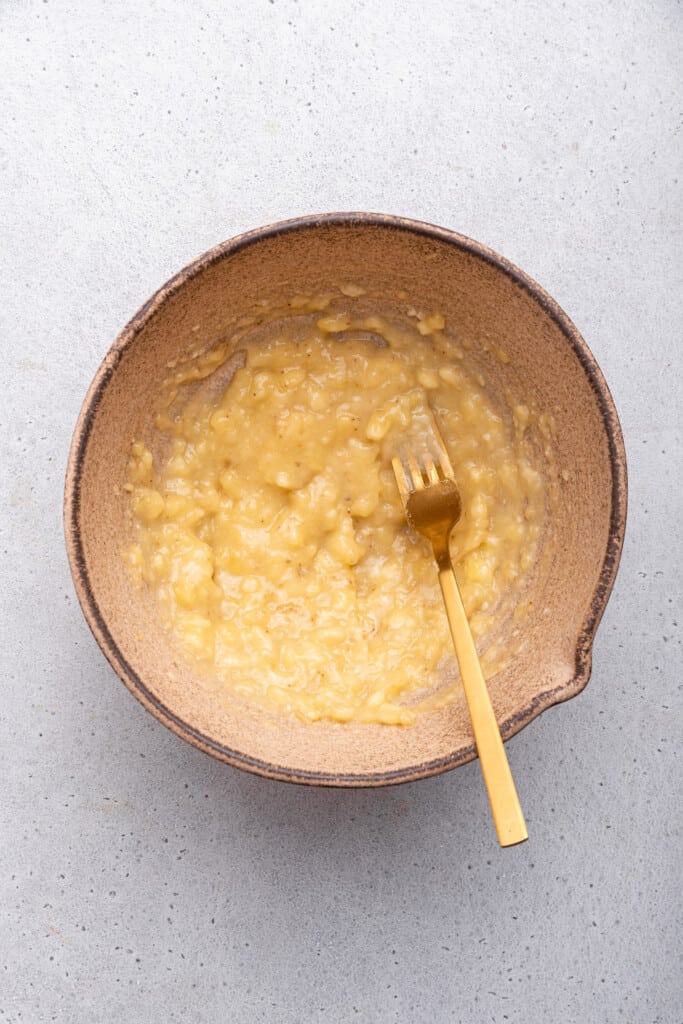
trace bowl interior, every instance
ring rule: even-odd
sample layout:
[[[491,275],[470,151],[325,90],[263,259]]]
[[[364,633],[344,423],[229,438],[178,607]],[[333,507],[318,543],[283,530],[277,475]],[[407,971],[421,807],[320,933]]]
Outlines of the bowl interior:
[[[349,215],[292,222],[242,237],[213,250],[175,278],[147,303],[118,338],[91,387],[76,431],[67,480],[67,541],[79,597],[88,620],[110,662],[135,695],[169,727],[204,749],[235,764],[279,778],[339,784],[377,784],[414,778],[460,764],[475,755],[465,698],[407,728],[274,719],[228,698],[217,699],[215,687],[184,662],[158,623],[153,602],[132,588],[121,555],[130,531],[123,487],[131,441],[147,429],[150,412],[172,361],[209,347],[224,335],[236,317],[262,299],[285,302],[294,295],[333,290],[350,281],[368,291],[363,301],[386,308],[404,306],[397,293],[406,293],[419,307],[444,313],[449,331],[468,343],[467,359],[484,373],[490,388],[551,413],[555,423],[554,456],[561,471],[561,492],[547,529],[541,564],[528,595],[534,611],[526,618],[524,643],[502,672],[488,682],[503,736],[511,735],[547,706],[575,695],[589,676],[592,637],[612,585],[622,543],[625,509],[625,470],[623,446],[614,407],[599,369],[574,327],[541,288],[482,246],[449,232],[388,218]],[[507,351],[509,363],[495,357],[498,344]]]

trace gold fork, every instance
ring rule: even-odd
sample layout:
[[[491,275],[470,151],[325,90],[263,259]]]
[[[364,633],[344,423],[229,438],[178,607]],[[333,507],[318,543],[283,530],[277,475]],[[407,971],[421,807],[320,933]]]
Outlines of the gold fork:
[[[477,750],[500,846],[510,846],[527,840],[528,833],[502,740],[460,594],[449,554],[450,532],[461,516],[461,500],[449,456],[434,417],[430,415],[433,439],[429,454],[419,460],[411,448],[401,449],[392,463],[408,524],[431,542],[438,568],[439,578],[468,706]]]

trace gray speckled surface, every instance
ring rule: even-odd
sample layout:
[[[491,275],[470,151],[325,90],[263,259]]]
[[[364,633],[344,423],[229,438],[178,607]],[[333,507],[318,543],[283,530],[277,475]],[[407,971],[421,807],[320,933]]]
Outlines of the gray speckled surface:
[[[680,334],[682,299],[680,56],[683,19],[677,3],[515,3],[230,2],[24,0],[0,5],[1,332],[5,382],[2,416],[2,800],[0,804],[0,1018],[1,1024],[148,1022],[524,1022],[672,1024],[681,1020],[680,786]],[[532,837],[526,846],[503,852],[496,847],[477,763],[431,781],[375,792],[314,791],[266,782],[213,762],[157,725],[118,683],[94,644],[75,602],[62,544],[61,493],[67,447],[82,397],[108,345],[131,313],[173,272],[215,242],[276,218],[333,209],[373,209],[422,218],[460,230],[504,253],[543,283],[579,325],[606,374],[622,418],[630,469],[630,518],[622,569],[596,643],[593,680],[579,699],[546,713],[510,743],[509,750]]]

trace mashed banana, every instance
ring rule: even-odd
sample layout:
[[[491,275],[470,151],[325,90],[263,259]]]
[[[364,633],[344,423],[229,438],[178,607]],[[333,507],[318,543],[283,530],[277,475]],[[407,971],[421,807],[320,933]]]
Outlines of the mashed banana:
[[[166,408],[157,415],[155,437],[133,443],[128,482],[136,536],[125,557],[134,577],[157,595],[163,619],[186,654],[233,692],[271,711],[293,713],[302,719],[411,724],[420,712],[448,703],[457,691],[457,669],[431,548],[408,530],[390,462],[398,447],[418,427],[427,406],[434,411],[446,441],[463,499],[463,517],[452,533],[451,552],[472,630],[481,645],[510,614],[534,564],[545,510],[545,483],[528,438],[529,408],[500,409],[488,397],[484,381],[467,374],[438,314],[397,321],[328,311],[329,298],[298,306],[318,310],[306,330],[288,331],[286,320],[267,344],[249,341],[225,343],[174,372],[169,381]],[[498,666],[499,653],[489,652],[488,672]]]

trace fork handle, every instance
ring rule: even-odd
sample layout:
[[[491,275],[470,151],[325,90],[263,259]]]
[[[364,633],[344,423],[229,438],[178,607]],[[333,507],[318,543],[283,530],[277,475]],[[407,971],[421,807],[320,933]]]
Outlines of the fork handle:
[[[525,821],[480,663],[453,569],[450,563],[439,567],[439,578],[471,719],[476,746],[487,791],[498,839],[501,846],[510,846],[525,841],[528,837]]]

